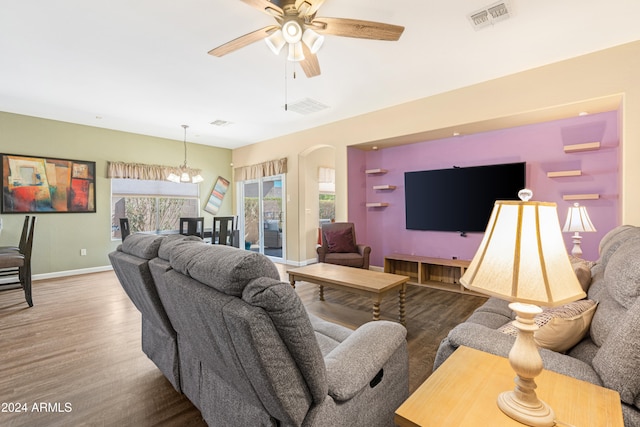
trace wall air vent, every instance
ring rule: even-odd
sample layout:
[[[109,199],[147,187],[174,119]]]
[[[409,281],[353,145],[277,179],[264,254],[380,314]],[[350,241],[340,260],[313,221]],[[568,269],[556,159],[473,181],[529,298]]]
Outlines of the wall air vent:
[[[320,102],[310,98],[306,98],[284,106],[287,111],[291,111],[299,113],[299,114],[306,115],[318,112],[330,107]]]
[[[511,17],[512,12],[508,2],[506,1],[502,1],[490,5],[480,10],[471,13],[468,17],[474,29],[478,30],[502,21]]]

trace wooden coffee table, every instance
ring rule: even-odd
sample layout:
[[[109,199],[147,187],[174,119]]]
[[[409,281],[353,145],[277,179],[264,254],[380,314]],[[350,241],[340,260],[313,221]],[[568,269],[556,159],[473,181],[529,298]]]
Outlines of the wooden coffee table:
[[[401,324],[406,325],[405,315],[406,283],[410,278],[406,276],[323,263],[317,263],[302,267],[288,270],[291,285],[295,287],[296,280],[309,282],[320,285],[320,300],[324,302],[324,286],[340,289],[349,292],[363,295],[371,298],[373,307],[373,320],[380,320],[380,303],[383,296],[391,292],[397,291],[399,298],[399,320]]]

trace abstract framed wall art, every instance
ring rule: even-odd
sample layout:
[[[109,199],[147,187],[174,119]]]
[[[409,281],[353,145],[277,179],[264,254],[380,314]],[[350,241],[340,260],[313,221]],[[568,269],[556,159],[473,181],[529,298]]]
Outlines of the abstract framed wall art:
[[[205,211],[213,215],[217,214],[222,203],[224,197],[228,189],[230,182],[226,179],[220,176],[219,176],[216,181],[210,195],[204,208]]]
[[[2,176],[3,184],[1,213],[91,213],[96,212],[96,199],[95,162],[23,155],[2,154]]]

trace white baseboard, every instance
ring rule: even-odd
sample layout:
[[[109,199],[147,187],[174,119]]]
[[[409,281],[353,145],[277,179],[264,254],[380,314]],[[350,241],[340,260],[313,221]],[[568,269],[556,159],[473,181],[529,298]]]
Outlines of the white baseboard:
[[[113,267],[110,265],[105,265],[107,266],[94,267],[82,269],[62,271],[41,274],[33,275],[32,278],[33,281],[70,276],[86,274],[106,271],[113,270]]]
[[[70,270],[39,274],[33,275],[31,280],[35,281],[63,277],[93,273],[113,270],[112,265],[105,265],[107,266],[94,267],[82,269]],[[298,267],[317,263],[317,258],[300,261],[287,260],[285,265],[290,265]],[[16,281],[16,277],[0,278],[0,284],[11,283]],[[370,270],[379,271],[384,271],[383,267],[375,266],[370,266]]]

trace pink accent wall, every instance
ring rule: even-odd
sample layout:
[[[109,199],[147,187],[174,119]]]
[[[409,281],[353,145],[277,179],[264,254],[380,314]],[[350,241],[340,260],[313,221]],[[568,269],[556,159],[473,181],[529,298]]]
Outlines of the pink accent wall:
[[[599,193],[599,200],[578,200],[581,205],[586,206],[597,233],[583,233],[582,246],[584,259],[594,260],[598,259],[598,243],[605,233],[620,224],[621,213],[619,195],[620,162],[618,112],[609,112],[465,136],[461,136],[365,152],[355,148],[348,148],[348,203],[349,221],[355,222],[358,242],[372,246],[371,265],[383,267],[385,255],[393,252],[445,258],[472,259],[484,233],[468,233],[466,238],[454,232],[415,231],[405,229],[404,172],[413,171],[517,162],[526,162],[526,186],[534,191],[534,200],[557,202],[560,225],[564,225],[568,208],[574,202],[564,201],[562,196],[568,194]],[[601,141],[601,150],[576,153],[563,153],[564,145]],[[548,178],[546,172],[582,169],[582,176],[574,177]],[[389,202],[388,208],[366,208],[365,202]],[[387,169],[387,174],[367,175],[363,171],[375,168]],[[395,184],[396,190],[373,190],[373,185]],[[568,252],[572,249],[571,233],[564,233]]]

